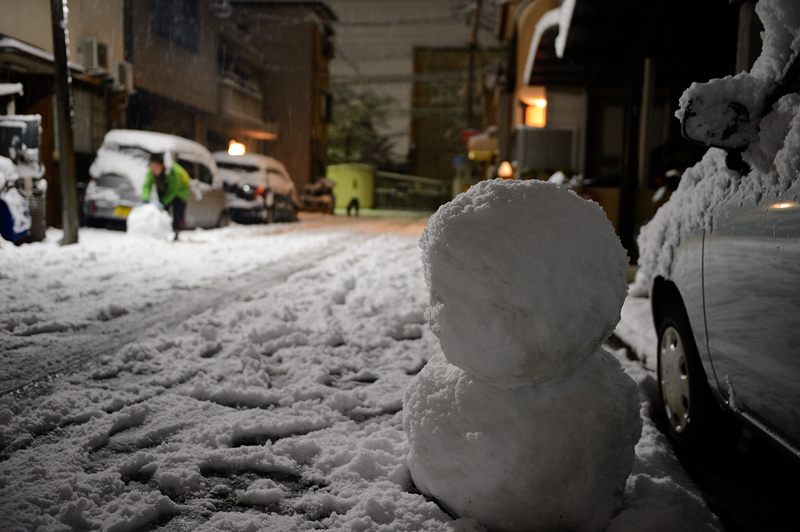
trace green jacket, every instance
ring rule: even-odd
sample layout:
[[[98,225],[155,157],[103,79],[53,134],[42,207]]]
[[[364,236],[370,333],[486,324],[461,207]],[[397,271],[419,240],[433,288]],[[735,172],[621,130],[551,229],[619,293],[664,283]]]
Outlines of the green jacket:
[[[161,202],[164,206],[169,206],[176,197],[186,202],[190,191],[190,177],[186,170],[176,162],[174,163],[166,174],[166,181],[167,187],[165,196],[159,198]],[[141,195],[141,200],[145,202],[149,201],[155,178],[152,171],[148,168]]]

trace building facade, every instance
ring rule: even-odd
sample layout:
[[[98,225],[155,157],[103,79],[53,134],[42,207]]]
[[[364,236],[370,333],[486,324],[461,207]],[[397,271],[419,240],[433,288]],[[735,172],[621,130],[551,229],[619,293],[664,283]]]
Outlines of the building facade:
[[[125,70],[124,55],[122,13],[123,0],[71,0],[68,20],[70,68],[72,80],[77,181],[88,181],[88,167],[108,128],[124,126],[124,108],[127,97],[132,88],[121,83],[118,77],[120,67]],[[50,2],[46,0],[0,0],[0,80],[4,82],[22,83],[25,93],[15,100],[15,111],[19,114],[38,114],[42,116],[42,131],[40,154],[48,183],[47,218],[51,225],[61,225],[61,202],[58,175],[59,156],[54,126],[53,65],[53,46],[50,11]]]
[[[615,0],[603,3],[580,0],[507,0],[499,4],[498,36],[507,43],[508,54],[503,81],[495,87],[495,97],[502,102],[498,115],[501,157],[518,163],[519,175],[537,178],[556,170],[584,176],[584,192],[600,203],[615,226],[632,260],[636,259],[635,238],[639,228],[654,212],[653,193],[665,182],[668,173],[681,173],[700,158],[705,150],[682,139],[679,122],[673,117],[681,93],[694,81],[734,74],[737,66],[737,38],[740,3],[714,0],[699,3],[688,0],[660,0],[644,3],[633,0]],[[536,167],[536,143],[520,142],[520,138],[545,136],[569,131],[572,155],[558,168]]]
[[[170,133],[198,141],[213,151],[226,149],[231,139],[244,143],[249,151],[272,155],[283,161],[299,186],[324,174],[327,136],[325,122],[331,104],[328,95],[328,61],[332,55],[330,22],[336,18],[323,2],[207,0],[70,0],[68,22],[77,182],[88,183],[88,169],[108,129],[131,128]],[[0,82],[23,83],[24,95],[16,99],[17,114],[41,114],[43,127],[40,152],[48,181],[48,222],[60,226],[61,209],[57,142],[54,125],[53,64],[50,4],[47,0],[0,0]]]

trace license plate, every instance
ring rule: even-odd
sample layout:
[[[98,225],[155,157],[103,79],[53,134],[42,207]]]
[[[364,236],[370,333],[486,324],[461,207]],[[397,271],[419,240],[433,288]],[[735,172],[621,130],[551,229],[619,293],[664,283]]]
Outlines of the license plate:
[[[114,213],[115,217],[126,218],[127,218],[132,208],[127,206],[116,206],[114,209]]]

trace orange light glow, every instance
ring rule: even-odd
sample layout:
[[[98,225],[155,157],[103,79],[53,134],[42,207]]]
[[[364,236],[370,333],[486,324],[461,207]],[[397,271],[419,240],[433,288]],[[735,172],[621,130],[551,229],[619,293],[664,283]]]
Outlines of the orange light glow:
[[[545,87],[541,86],[525,86],[520,89],[518,96],[520,101],[526,105],[523,118],[523,123],[527,126],[541,128],[546,126],[547,95]]]
[[[790,201],[788,202],[780,202],[770,205],[769,209],[783,210],[793,208],[798,208],[798,203],[794,201]]]
[[[245,155],[246,151],[246,146],[242,143],[238,142],[235,140],[230,140],[228,150],[228,154],[232,156],[240,156]]]
[[[514,176],[514,171],[513,167],[509,162],[504,160],[499,166],[497,172],[499,177],[503,179],[512,179]]]
[[[533,127],[542,128],[546,126],[546,106],[529,105],[525,111],[525,125]]]

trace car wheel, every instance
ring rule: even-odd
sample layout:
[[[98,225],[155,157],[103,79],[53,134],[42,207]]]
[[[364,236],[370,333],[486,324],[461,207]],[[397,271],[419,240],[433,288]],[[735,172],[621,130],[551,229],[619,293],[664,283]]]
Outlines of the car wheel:
[[[691,455],[720,450],[720,446],[733,441],[735,425],[721,409],[712,394],[694,339],[689,321],[682,303],[678,301],[671,301],[660,314],[658,326],[658,377],[661,408],[666,419],[667,434],[679,452]]]

